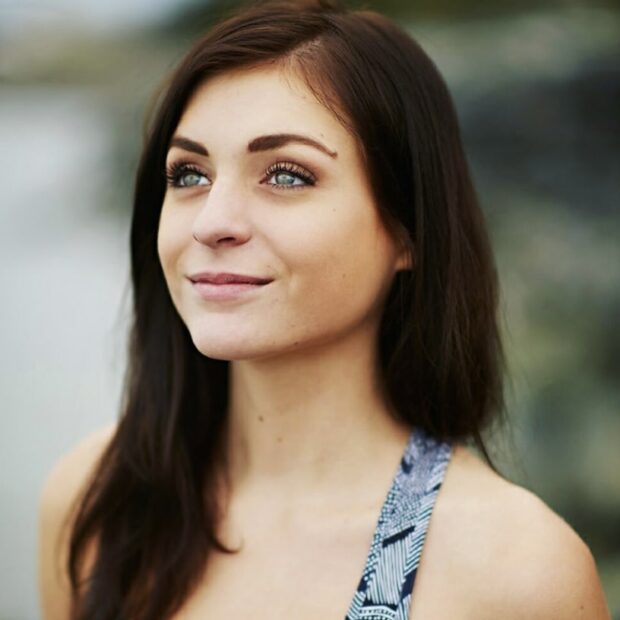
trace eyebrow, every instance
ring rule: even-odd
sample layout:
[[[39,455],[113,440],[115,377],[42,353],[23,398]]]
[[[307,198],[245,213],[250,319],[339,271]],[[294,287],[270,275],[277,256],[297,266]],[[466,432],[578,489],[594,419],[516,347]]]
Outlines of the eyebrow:
[[[290,143],[295,143],[304,144],[315,148],[333,158],[337,158],[337,152],[329,149],[321,143],[307,136],[297,134],[283,133],[259,136],[250,141],[247,146],[247,152],[253,153],[276,149]],[[169,148],[176,147],[208,157],[209,153],[205,146],[200,143],[183,136],[177,135],[171,139]]]

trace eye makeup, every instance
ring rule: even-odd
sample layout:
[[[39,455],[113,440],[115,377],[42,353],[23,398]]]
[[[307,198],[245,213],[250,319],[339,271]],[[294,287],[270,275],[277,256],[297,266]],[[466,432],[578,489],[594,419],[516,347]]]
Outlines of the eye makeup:
[[[293,162],[287,161],[280,161],[273,164],[266,169],[264,178],[261,183],[279,190],[294,190],[303,189],[316,184],[316,176],[303,167]],[[183,188],[204,186],[204,183],[189,184],[184,180],[189,176],[195,176],[207,178],[206,174],[196,165],[191,162],[184,160],[173,161],[173,162],[166,167],[165,176],[168,186],[176,188]],[[284,175],[294,179],[302,181],[302,184],[278,183],[267,183],[266,179],[277,176],[278,175]]]

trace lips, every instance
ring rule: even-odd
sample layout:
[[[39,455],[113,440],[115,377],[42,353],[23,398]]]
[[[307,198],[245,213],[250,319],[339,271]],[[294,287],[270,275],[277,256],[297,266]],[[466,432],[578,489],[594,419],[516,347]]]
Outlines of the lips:
[[[264,278],[242,274],[228,273],[204,272],[189,275],[190,280],[195,283],[205,283],[218,285],[235,284],[267,284],[273,280],[270,278]]]
[[[242,274],[206,272],[200,272],[188,277],[195,292],[202,300],[211,303],[231,303],[236,304],[249,301],[260,296],[266,285],[273,281],[271,278],[264,278]]]

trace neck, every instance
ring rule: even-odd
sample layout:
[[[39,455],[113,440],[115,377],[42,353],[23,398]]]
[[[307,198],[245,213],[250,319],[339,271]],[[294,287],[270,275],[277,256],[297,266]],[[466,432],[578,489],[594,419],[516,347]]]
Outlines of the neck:
[[[274,499],[280,494],[286,502],[298,497],[341,495],[344,489],[354,492],[369,482],[368,476],[381,476],[380,484],[385,484],[385,472],[394,472],[411,428],[393,419],[381,390],[372,338],[350,337],[335,343],[267,359],[231,362],[228,422],[229,482],[233,492],[247,490],[266,492]]]

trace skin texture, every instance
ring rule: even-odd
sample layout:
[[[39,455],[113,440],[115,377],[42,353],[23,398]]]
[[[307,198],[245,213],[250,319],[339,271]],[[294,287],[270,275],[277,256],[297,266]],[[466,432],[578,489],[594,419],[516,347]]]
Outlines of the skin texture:
[[[207,356],[231,361],[230,403],[231,493],[221,535],[227,545],[245,545],[237,556],[212,555],[203,580],[174,620],[195,620],[206,617],[284,620],[294,615],[297,620],[342,620],[357,585],[382,503],[410,432],[389,415],[377,378],[376,335],[382,302],[396,270],[411,268],[411,257],[399,251],[380,223],[354,139],[293,75],[271,68],[224,74],[202,85],[190,101],[175,133],[206,146],[209,157],[175,147],[168,152],[167,165],[184,160],[197,170],[182,177],[189,187],[167,189],[160,222],[157,249],[172,299],[198,350]],[[456,444],[433,513],[415,586],[410,618],[417,620],[610,620],[595,565],[587,546],[562,519],[530,492],[504,480],[465,447]],[[54,467],[42,493],[39,533],[39,577],[44,620],[67,620],[69,590],[61,572],[67,540],[60,535],[70,506],[110,437],[110,428],[83,441]],[[205,270],[274,278],[272,283],[235,302],[207,302],[196,295],[186,275]],[[247,144],[262,134],[301,133],[323,143],[336,158],[305,145],[289,144],[274,150],[248,153]],[[314,176],[315,184],[305,187],[299,177],[265,172],[277,162],[292,162]],[[303,186],[299,189],[276,188],[273,184]]]

